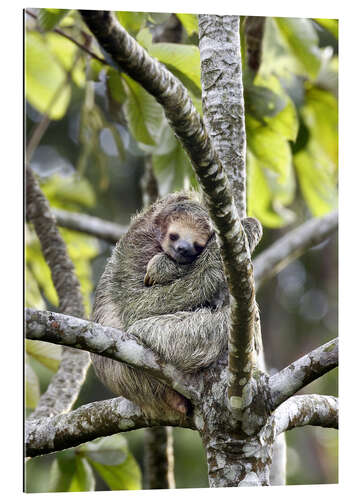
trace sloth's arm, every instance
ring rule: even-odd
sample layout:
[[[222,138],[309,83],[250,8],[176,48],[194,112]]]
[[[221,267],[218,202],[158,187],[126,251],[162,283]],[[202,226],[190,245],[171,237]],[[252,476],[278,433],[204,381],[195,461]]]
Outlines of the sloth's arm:
[[[151,286],[157,284],[161,285],[170,283],[170,282],[183,276],[188,272],[190,265],[188,264],[183,265],[177,263],[171,259],[163,252],[155,255],[149,262],[147,266],[146,273],[144,280],[145,286]]]

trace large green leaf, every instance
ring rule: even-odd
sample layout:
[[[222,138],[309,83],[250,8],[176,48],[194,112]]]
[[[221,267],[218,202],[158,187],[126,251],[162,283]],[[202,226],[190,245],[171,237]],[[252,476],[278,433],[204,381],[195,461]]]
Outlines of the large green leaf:
[[[336,167],[338,162],[338,106],[337,99],[331,93],[316,87],[311,87],[306,92],[305,104],[301,112],[305,122],[309,129],[311,135],[320,145]]]
[[[25,388],[26,404],[26,408],[34,409],[37,405],[40,397],[40,386],[39,381],[37,375],[27,360],[25,371]]]
[[[314,18],[315,21],[323,27],[329,31],[337,38],[338,38],[338,20],[336,19],[328,19],[318,18]]]
[[[318,37],[312,21],[304,18],[283,18],[277,17],[275,20],[277,26],[284,40],[308,76],[312,79],[317,77],[321,64],[321,60],[318,45]]]
[[[297,171],[300,187],[305,200],[311,212],[315,216],[321,216],[337,208],[337,192],[336,179],[333,170],[333,165],[330,159],[316,140],[312,139],[308,142],[308,147],[294,155],[294,163]]]
[[[60,35],[52,32],[44,35],[44,41],[50,49],[54,59],[57,59],[61,65],[67,72],[71,72],[71,78],[79,87],[83,87],[86,79],[85,76],[83,59],[78,58],[78,48],[74,43]]]
[[[137,141],[148,145],[155,145],[158,139],[158,134],[164,117],[162,108],[149,93],[144,90],[139,84],[126,75],[123,75],[127,95],[127,99],[124,104],[124,109],[126,117],[128,121],[129,128],[132,134]]]
[[[89,491],[94,491],[95,487],[95,480],[93,471],[85,457],[76,454],[74,450],[67,450],[56,454],[56,458],[51,465],[48,492],[66,492]]]
[[[50,202],[51,206],[59,208],[72,209],[76,210],[80,207],[92,207],[95,203],[95,194],[93,189],[87,179],[76,175],[70,176],[63,176],[54,174],[43,182],[41,184],[41,188]]]
[[[167,66],[174,74],[180,78],[180,74],[185,76],[196,87],[197,91],[201,89],[200,72],[200,59],[199,50],[197,46],[169,43],[155,43],[150,46],[149,51],[150,55],[157,58],[161,62]]]
[[[280,134],[276,132],[269,127],[261,124],[247,115],[246,121],[247,131],[247,145],[256,158],[264,165],[264,167],[272,170],[279,174],[279,181],[283,183],[286,181],[289,166],[292,160],[291,151],[288,141]]]
[[[71,92],[69,85],[64,85],[66,78],[66,72],[58,60],[54,57],[51,49],[39,33],[31,32],[26,32],[26,52],[25,56],[26,80],[26,97],[31,104],[41,113],[47,113],[51,119],[59,119],[63,117],[67,109],[70,99]]]
[[[100,475],[112,490],[134,490],[141,489],[141,474],[140,469],[134,458],[128,449],[126,441],[124,437],[120,435],[114,435],[108,437],[102,438],[91,443],[88,443],[80,447],[80,453],[84,455],[92,466]]]
[[[30,355],[42,364],[53,371],[56,371],[58,368],[61,360],[62,348],[60,345],[51,344],[46,342],[34,341],[26,339],[26,353]]]
[[[198,19],[196,14],[176,14],[176,15],[181,22],[185,29],[188,35],[189,36],[190,36],[194,33],[198,33]]]
[[[70,9],[55,9],[47,8],[45,9],[43,8],[39,10],[38,16],[38,20],[40,25],[43,30],[51,30],[57,26],[60,22],[68,13]]]

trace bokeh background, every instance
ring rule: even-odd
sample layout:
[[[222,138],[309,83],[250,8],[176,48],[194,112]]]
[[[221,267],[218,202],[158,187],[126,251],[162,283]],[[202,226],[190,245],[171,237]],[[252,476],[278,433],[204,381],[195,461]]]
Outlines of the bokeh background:
[[[54,9],[28,9],[33,15],[25,15],[26,33],[26,143],[30,143],[34,133],[47,120],[45,130],[33,152],[31,164],[53,208],[93,215],[127,226],[132,215],[143,206],[142,181],[150,155],[161,194],[196,184],[185,155],[148,97],[130,81],[86,54],[55,30],[59,29],[84,44],[89,44],[86,30],[77,12]],[[337,207],[337,97],[338,41],[337,20],[266,18],[261,65],[257,73],[252,73],[245,60],[244,67],[248,146],[248,213],[258,217],[264,225],[264,236],[256,255],[280,237],[309,218],[326,214]],[[257,298],[260,309],[266,360],[272,370],[281,368],[315,347],[337,336],[338,312],[338,259],[336,234],[309,251],[260,288]],[[118,19],[142,44],[172,70],[186,85],[196,106],[200,109],[199,61],[197,57],[197,19],[191,15],[118,12]],[[337,483],[337,430],[306,427],[288,432],[288,484]],[[95,287],[112,250],[111,244],[87,235],[61,228],[78,274],[89,315]],[[32,225],[26,224],[26,306],[56,311],[57,298]],[[177,487],[208,487],[204,451],[197,432],[175,428],[175,470]],[[44,346],[41,354],[32,342],[26,342],[26,413],[30,413],[58,365],[59,348]],[[30,459],[26,467],[26,492],[78,491],[79,485],[53,486],[57,456],[52,455]],[[129,451],[135,459],[125,473],[134,477],[132,482],[123,480],[123,488],[138,487],[143,460],[143,430],[125,433]],[[91,367],[76,406],[114,396],[96,379]],[[337,369],[305,388],[304,392],[337,395]],[[103,476],[94,470],[97,490],[110,489]],[[243,55],[246,42],[242,20],[241,36]],[[93,39],[90,46],[93,52],[103,57]]]

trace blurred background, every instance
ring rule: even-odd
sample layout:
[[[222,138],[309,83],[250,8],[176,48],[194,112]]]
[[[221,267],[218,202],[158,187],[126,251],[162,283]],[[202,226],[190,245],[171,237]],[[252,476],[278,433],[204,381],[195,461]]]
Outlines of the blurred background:
[[[76,11],[55,9],[28,9],[26,16],[26,106],[25,123],[27,151],[31,150],[31,164],[53,208],[96,216],[126,226],[133,214],[143,206],[143,179],[150,173],[157,181],[160,195],[175,190],[197,185],[186,155],[170,130],[160,108],[134,81],[88,54],[63,35],[67,34],[99,57],[103,56]],[[241,29],[247,130],[248,214],[258,217],[264,226],[264,236],[256,255],[282,236],[311,217],[324,215],[337,208],[337,115],[338,35],[337,21],[324,19],[242,18]],[[272,370],[280,369],[307,352],[338,335],[338,254],[336,233],[291,264],[260,288],[257,298],[260,309],[266,360]],[[187,87],[197,109],[201,112],[197,20],[195,15],[117,12],[118,20],[150,53],[168,67]],[[337,483],[337,430],[305,427],[288,432],[288,484]],[[80,280],[89,316],[95,287],[113,248],[111,244],[83,233],[60,228]],[[30,224],[26,224],[26,307],[56,311],[57,298],[35,234]],[[175,428],[175,473],[177,488],[208,486],[204,452],[198,433]],[[26,341],[26,413],[30,414],[58,366],[60,347]],[[73,478],[65,483],[58,480],[63,463],[74,458],[65,452],[32,459],[26,465],[26,492],[82,490]],[[126,468],[116,483],[117,489],[135,489],[140,487],[140,470],[143,464],[143,430],[125,433],[119,447],[125,451]],[[114,396],[97,380],[91,367],[76,406]],[[248,57],[249,34],[248,20],[264,19],[261,40],[261,58],[255,69]],[[337,369],[305,388],[304,392],[337,395]],[[91,463],[96,490],[110,489],[106,475]]]

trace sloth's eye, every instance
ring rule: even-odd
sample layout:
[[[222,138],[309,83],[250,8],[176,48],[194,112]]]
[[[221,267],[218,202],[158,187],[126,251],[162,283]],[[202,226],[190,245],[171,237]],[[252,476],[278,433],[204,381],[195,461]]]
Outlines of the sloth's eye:
[[[203,246],[198,244],[199,243],[194,243],[195,251],[196,249],[197,253],[200,253],[203,249],[204,247]]]
[[[171,233],[170,232],[169,237],[171,241],[175,241],[178,240],[179,236],[177,233]]]

